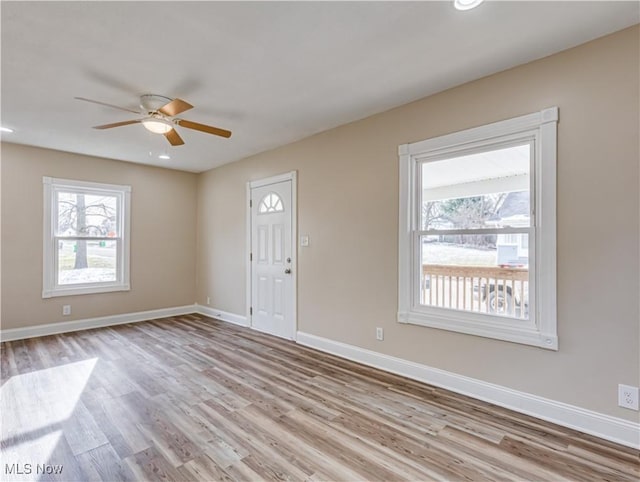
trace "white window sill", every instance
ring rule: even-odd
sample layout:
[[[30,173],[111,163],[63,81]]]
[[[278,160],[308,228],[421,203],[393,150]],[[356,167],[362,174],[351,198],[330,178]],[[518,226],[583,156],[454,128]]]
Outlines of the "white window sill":
[[[80,287],[58,288],[51,290],[43,290],[42,298],[48,298],[65,296],[93,294],[123,291],[130,291],[130,284],[118,284],[116,285],[105,285],[86,287]]]
[[[484,315],[477,315],[478,320],[469,320],[471,314],[466,312],[464,316],[458,316],[454,313],[445,313],[450,310],[433,309],[433,313],[427,313],[412,311],[398,313],[398,322],[417,325],[500,340],[539,347],[552,350],[558,350],[558,342],[557,335],[541,333],[534,324],[525,320],[513,320],[509,318],[502,320],[498,317],[492,316],[486,316],[487,320],[480,320]],[[514,326],[514,323],[520,323],[520,326]]]

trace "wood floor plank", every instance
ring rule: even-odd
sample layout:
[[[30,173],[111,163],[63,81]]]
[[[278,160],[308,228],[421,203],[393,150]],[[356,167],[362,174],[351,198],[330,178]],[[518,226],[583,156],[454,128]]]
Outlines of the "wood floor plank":
[[[360,478],[357,473],[353,471],[346,465],[342,464],[337,460],[325,452],[321,451],[314,443],[308,443],[300,437],[301,427],[297,427],[297,430],[292,430],[284,424],[282,416],[274,418],[268,417],[259,409],[255,407],[250,407],[242,411],[241,417],[245,413],[253,411],[253,416],[260,418],[260,427],[276,441],[281,450],[294,455],[305,468],[306,473],[313,472],[309,477],[319,476],[317,460],[326,460],[322,468],[322,472],[327,478],[324,480],[340,480],[346,478],[350,480],[356,480]]]
[[[88,390],[83,393],[82,400],[85,405],[92,415],[95,422],[99,428],[106,437],[110,445],[122,460],[123,459],[135,453],[116,426],[104,409],[103,403],[112,397],[101,387],[96,390]]]
[[[223,467],[219,466],[216,462],[207,455],[203,455],[193,459],[182,466],[178,469],[184,480],[220,481],[225,481],[230,482],[236,480],[226,472]]]
[[[305,472],[306,468],[293,453],[280,450],[280,442],[274,438],[272,434],[262,429],[261,423],[256,423],[249,418],[247,413],[231,411],[214,401],[209,401],[202,404],[202,408],[215,423],[219,427],[227,433],[235,433],[235,445],[243,447],[250,455],[242,458],[242,462],[253,470],[257,466],[264,460],[270,474],[282,474],[287,479],[300,480],[309,476],[313,471]],[[260,458],[251,458],[253,454],[263,454]],[[250,465],[249,461],[253,461]]]
[[[567,478],[582,480],[635,480],[630,478],[625,474],[621,472],[599,464],[589,459],[582,459],[568,452],[562,451],[556,451],[550,454],[543,445],[530,440],[518,440],[508,436],[503,439],[500,445],[503,449],[511,452],[517,455],[521,458],[538,463],[539,460],[545,460],[545,465]]]
[[[626,474],[640,481],[640,465],[630,457],[622,451],[614,451],[604,450],[600,447],[590,446],[587,449],[582,446],[573,444],[568,447],[567,451],[583,459],[590,460],[600,465]]]
[[[151,447],[151,442],[141,431],[139,425],[140,422],[134,414],[130,412],[125,402],[119,397],[109,398],[102,401],[102,409],[106,417],[106,422],[115,428],[126,446],[125,453],[135,454]]]
[[[342,436],[332,427],[321,424],[308,415],[301,412],[294,412],[281,418],[281,423],[307,443],[311,444],[323,453],[328,460],[334,460],[357,474],[356,480],[412,480],[405,475],[406,466],[396,466],[397,472],[389,469],[388,459],[382,457],[378,451],[370,450],[355,438]]]
[[[157,481],[178,481],[183,480],[180,472],[153,447],[151,447],[126,458],[125,462],[133,474],[136,480],[144,481],[148,480]]]
[[[109,443],[107,438],[96,423],[91,413],[85,406],[81,399],[79,400],[74,407],[72,416],[61,422],[61,426],[64,435],[74,455],[78,455],[84,452],[89,451]]]
[[[15,364],[15,358],[13,354],[13,349],[12,344],[8,343],[0,343],[0,378],[2,385],[13,376],[15,376],[19,374],[17,367]]]
[[[199,315],[193,314],[0,344],[0,376],[2,380],[0,449],[3,463],[63,464],[63,477],[45,473],[40,479],[61,482],[99,481],[328,480],[334,481],[375,480],[583,481],[606,480],[625,482],[640,480],[640,452],[496,406],[332,356],[290,342]],[[19,482],[33,479],[17,476]]]
[[[87,479],[89,480],[119,482],[127,482],[136,480],[135,475],[110,444],[106,444],[76,456],[76,460],[85,473],[95,475]]]
[[[498,445],[479,437],[475,437],[467,432],[450,427],[445,427],[438,436],[442,439],[442,447],[448,446],[474,459],[481,460],[493,467],[509,473],[511,477],[521,480],[534,480],[559,482],[567,479],[558,472],[536,463],[518,457]]]

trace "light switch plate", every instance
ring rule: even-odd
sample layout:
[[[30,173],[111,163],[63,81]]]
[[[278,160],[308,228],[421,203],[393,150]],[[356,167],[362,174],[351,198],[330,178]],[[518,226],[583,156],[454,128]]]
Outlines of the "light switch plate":
[[[309,236],[307,235],[301,235],[300,238],[300,246],[303,247],[308,247],[309,245]]]

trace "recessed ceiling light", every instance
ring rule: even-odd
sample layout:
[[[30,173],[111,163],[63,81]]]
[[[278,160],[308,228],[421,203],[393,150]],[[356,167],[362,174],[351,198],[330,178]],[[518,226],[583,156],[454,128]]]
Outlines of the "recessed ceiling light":
[[[14,133],[13,132],[15,131],[12,129],[4,127],[0,127],[0,132]]]
[[[469,10],[474,8],[480,5],[485,0],[454,0],[454,7],[458,10],[464,11],[465,10]]]
[[[167,154],[161,154],[157,157],[160,159],[169,160],[170,158],[171,157]]]

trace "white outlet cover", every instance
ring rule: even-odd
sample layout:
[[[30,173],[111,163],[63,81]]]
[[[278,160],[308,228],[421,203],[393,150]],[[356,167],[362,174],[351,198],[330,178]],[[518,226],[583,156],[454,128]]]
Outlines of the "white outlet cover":
[[[63,315],[70,315],[71,313],[71,306],[69,305],[63,305],[63,309],[62,311]]]
[[[618,405],[621,407],[631,409],[636,411],[640,409],[640,400],[639,402],[640,394],[640,389],[637,387],[619,384],[618,395]]]

